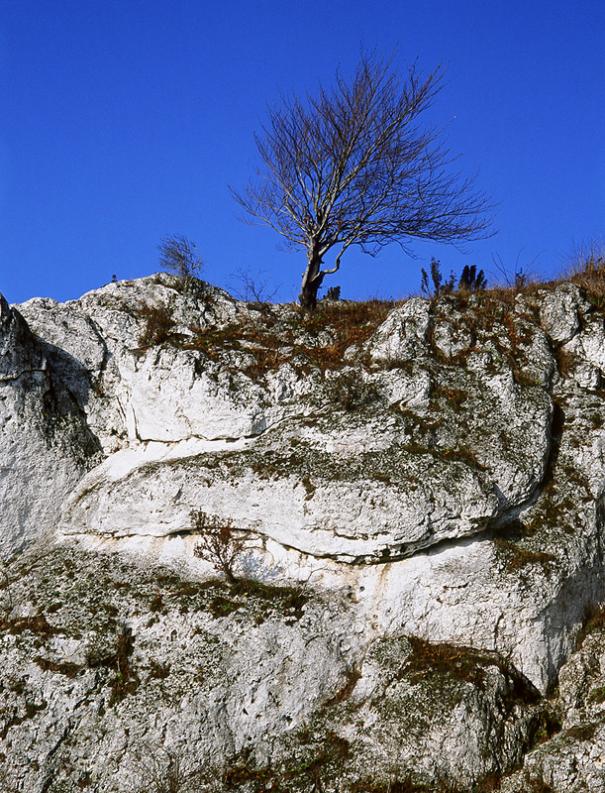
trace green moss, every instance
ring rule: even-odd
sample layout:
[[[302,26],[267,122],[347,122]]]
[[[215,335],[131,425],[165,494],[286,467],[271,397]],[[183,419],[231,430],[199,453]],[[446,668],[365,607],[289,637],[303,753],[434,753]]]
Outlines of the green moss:
[[[591,690],[589,697],[589,702],[596,704],[603,704],[605,701],[605,686],[601,686]]]
[[[240,603],[223,595],[218,595],[210,600],[208,604],[208,609],[212,616],[217,619],[229,616],[232,613],[236,611],[240,608]]]
[[[593,738],[599,726],[597,723],[586,722],[572,727],[564,731],[561,735],[564,738],[569,738],[580,741],[591,741]]]

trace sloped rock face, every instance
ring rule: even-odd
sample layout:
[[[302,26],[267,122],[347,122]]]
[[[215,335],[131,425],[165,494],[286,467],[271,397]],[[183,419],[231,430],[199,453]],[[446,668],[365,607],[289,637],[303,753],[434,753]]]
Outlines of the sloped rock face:
[[[597,791],[598,772],[588,770],[602,742],[598,724],[581,746],[573,712],[584,693],[566,694],[562,681],[583,655],[573,655],[585,615],[605,598],[603,526],[605,415],[605,327],[602,315],[573,283],[515,294],[488,293],[391,304],[327,304],[308,317],[296,307],[244,304],[207,285],[185,286],[175,277],[162,275],[105,287],[66,304],[36,298],[14,310],[1,303],[1,436],[7,467],[0,472],[4,556],[33,548],[7,568],[3,607],[5,738],[11,742],[4,776],[18,790],[57,791],[86,783],[101,791],[151,788],[153,774],[182,773],[181,789],[387,791],[391,785],[452,785],[460,791],[478,789],[525,763],[505,784],[587,785]],[[205,526],[226,527],[243,545],[236,558],[237,586],[215,583],[216,568],[193,552]],[[562,670],[560,701],[547,699]],[[62,545],[39,552],[51,533]],[[563,730],[553,737],[556,711],[563,715]],[[99,744],[112,769],[95,760]],[[198,657],[209,660],[204,673],[195,671]],[[574,782],[566,767],[585,768]],[[165,747],[150,759],[149,745]]]
[[[215,580],[202,585],[161,568],[121,561],[116,555],[100,555],[62,547],[40,555],[30,554],[13,566],[3,599],[19,605],[18,613],[6,618],[2,626],[3,687],[0,692],[3,753],[0,768],[5,790],[56,791],[87,786],[96,791],[152,790],[155,774],[165,782],[177,760],[182,778],[178,790],[254,789],[273,778],[275,789],[308,791],[319,778],[328,790],[337,790],[343,782],[364,791],[369,767],[385,784],[413,766],[420,777],[433,775],[474,781],[517,760],[543,722],[538,691],[497,655],[393,636],[368,643],[349,598],[281,587],[241,586],[236,591]]]

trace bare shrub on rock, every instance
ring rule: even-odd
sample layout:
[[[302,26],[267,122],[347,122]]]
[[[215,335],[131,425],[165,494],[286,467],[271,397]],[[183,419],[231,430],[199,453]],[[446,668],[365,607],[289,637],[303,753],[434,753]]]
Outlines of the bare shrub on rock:
[[[180,278],[185,292],[194,294],[204,288],[199,279],[203,265],[201,257],[196,252],[196,245],[184,236],[171,236],[163,240],[159,246],[160,254],[160,264],[162,268]]]
[[[234,528],[231,520],[208,515],[201,510],[191,511],[191,518],[192,528],[200,534],[200,539],[194,550],[194,555],[212,565],[216,572],[224,575],[229,584],[234,585],[238,580],[235,573],[238,560],[241,556],[245,546],[244,540],[236,536]]]

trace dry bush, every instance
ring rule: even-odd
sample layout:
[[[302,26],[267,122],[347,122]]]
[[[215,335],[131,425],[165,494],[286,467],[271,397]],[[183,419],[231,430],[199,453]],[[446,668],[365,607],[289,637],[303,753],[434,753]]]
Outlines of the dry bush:
[[[253,275],[248,271],[240,269],[235,275],[239,283],[239,288],[235,289],[234,293],[237,298],[246,302],[259,305],[273,302],[278,292],[278,288],[273,288],[265,277],[263,272]]]
[[[172,335],[175,323],[167,308],[162,305],[155,306],[145,303],[138,307],[138,315],[145,320],[146,324],[138,339],[139,347],[145,348],[153,346],[163,343],[169,339]]]
[[[184,236],[172,236],[164,239],[159,246],[160,254],[160,263],[163,269],[173,273],[183,279],[195,279],[199,277],[203,264],[201,259],[195,252],[196,245]]]
[[[180,280],[183,293],[198,296],[205,294],[205,284],[199,278],[203,265],[202,259],[196,253],[196,245],[184,236],[172,236],[164,239],[159,246],[160,254],[160,264],[163,269],[176,275]]]
[[[191,512],[192,528],[200,534],[200,540],[193,550],[195,556],[211,564],[215,571],[224,575],[231,586],[237,583],[235,568],[245,546],[244,540],[235,536],[233,524],[231,520],[208,515],[201,511],[197,510]]]
[[[332,286],[327,289],[325,295],[321,298],[323,302],[324,301],[336,301],[341,300],[341,286]]]
[[[256,361],[244,369],[245,373],[255,380],[293,359],[304,360],[323,371],[339,369],[348,364],[343,355],[348,347],[365,342],[385,319],[388,314],[398,303],[384,300],[371,300],[363,302],[320,301],[314,313],[303,312],[290,314],[288,325],[283,324],[279,331],[274,328],[277,319],[269,313],[260,318],[261,325],[251,321],[238,324],[234,323],[219,329],[191,329],[194,335],[182,344],[183,348],[201,350],[213,360],[218,360],[223,350],[242,350],[253,355]],[[300,337],[301,331],[316,337],[327,334],[329,341],[315,346],[311,343],[301,343]]]
[[[319,301],[315,312],[302,315],[302,329],[309,333],[318,335],[327,330],[333,337],[332,343],[319,347],[306,347],[302,352],[316,365],[322,370],[342,368],[345,364],[344,351],[354,345],[359,345],[368,340],[378,327],[383,323],[390,311],[398,305],[396,301],[374,299],[366,301]]]
[[[602,246],[593,244],[586,251],[578,253],[575,260],[570,269],[570,280],[584,290],[591,303],[600,309],[605,309],[605,251]]]
[[[354,412],[377,402],[380,398],[380,392],[376,384],[371,381],[365,381],[358,370],[349,370],[328,381],[326,389],[329,400],[333,404],[347,412]]]

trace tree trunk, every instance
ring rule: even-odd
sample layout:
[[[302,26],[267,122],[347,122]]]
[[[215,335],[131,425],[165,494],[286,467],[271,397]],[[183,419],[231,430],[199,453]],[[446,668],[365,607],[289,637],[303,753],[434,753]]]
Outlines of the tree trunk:
[[[322,261],[320,256],[313,250],[309,253],[307,267],[303,276],[301,290],[299,297],[299,301],[302,307],[308,310],[314,310],[317,305],[317,294],[323,280],[323,275],[320,271]]]

